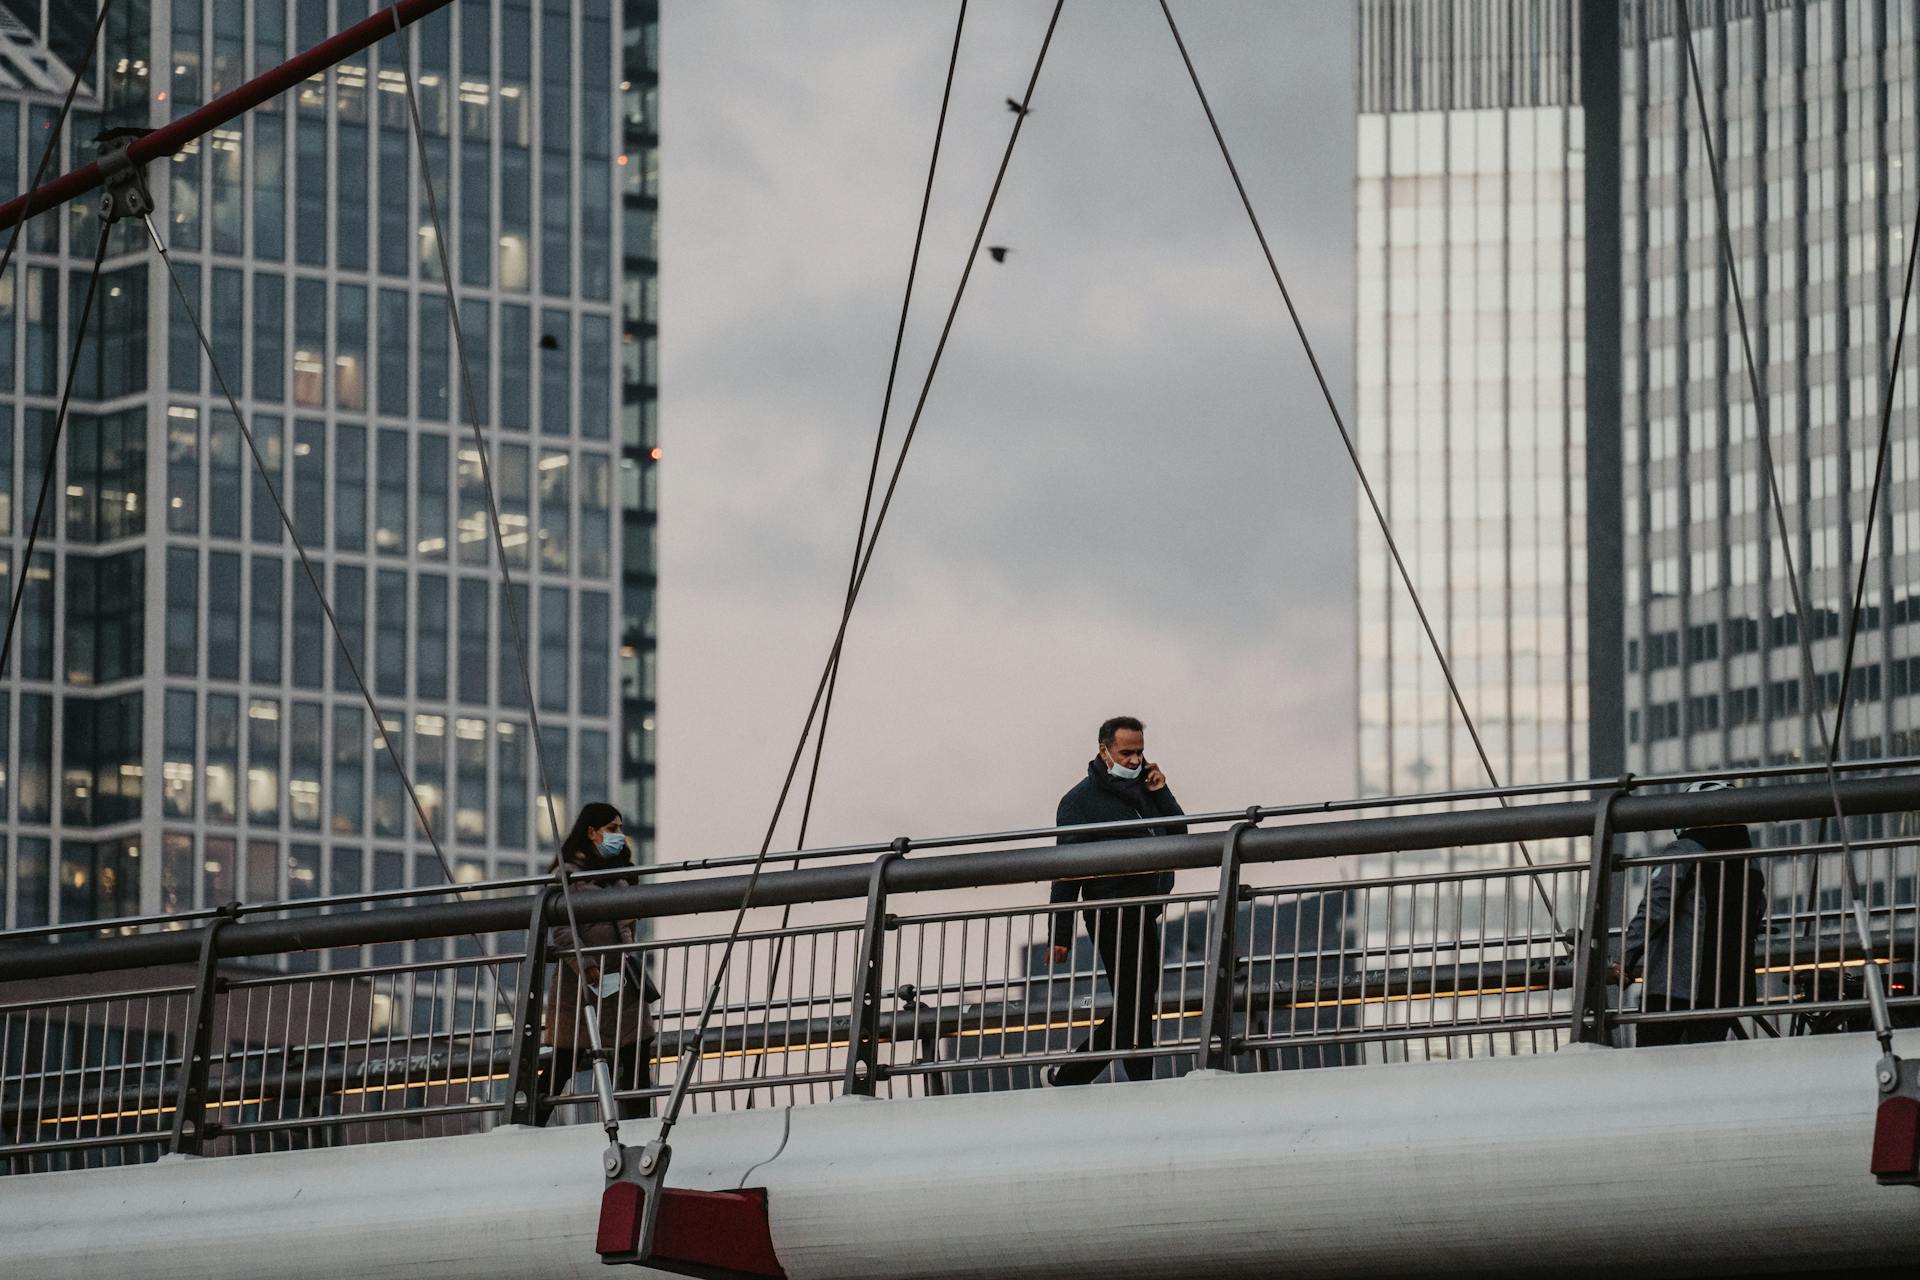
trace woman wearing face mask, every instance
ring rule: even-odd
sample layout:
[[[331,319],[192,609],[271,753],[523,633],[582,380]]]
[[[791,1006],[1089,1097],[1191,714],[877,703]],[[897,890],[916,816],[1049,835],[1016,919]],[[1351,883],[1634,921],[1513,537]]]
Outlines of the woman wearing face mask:
[[[631,949],[637,937],[633,920],[581,922],[579,942],[585,955],[577,954],[575,933],[566,923],[553,928],[549,948],[557,970],[547,1017],[546,1042],[554,1050],[541,1075],[541,1093],[544,1098],[561,1091],[581,1077],[577,1091],[590,1091],[591,1041],[585,1018],[596,1017],[603,1047],[610,1052],[616,1092],[652,1086],[651,1061],[655,1030],[650,1004],[660,998],[639,955]],[[637,884],[639,874],[581,876],[585,873],[636,867],[623,831],[622,815],[612,805],[596,802],[582,807],[558,854],[568,863],[576,911],[611,886]],[[619,1099],[620,1119],[650,1115],[649,1099]],[[621,947],[622,951],[594,952],[600,947]]]

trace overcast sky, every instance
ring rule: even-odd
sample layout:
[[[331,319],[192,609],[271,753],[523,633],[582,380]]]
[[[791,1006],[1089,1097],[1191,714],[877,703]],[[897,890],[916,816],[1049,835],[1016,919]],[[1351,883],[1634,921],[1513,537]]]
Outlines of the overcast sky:
[[[851,629],[809,844],[1050,823],[1058,796],[1082,774],[1101,718],[1125,712],[1148,722],[1148,747],[1189,811],[1349,795],[1353,789],[1353,477],[1156,3],[1067,4],[985,240],[1014,252],[975,268]],[[756,848],[838,619],[957,9],[950,3],[666,3],[662,33],[660,858]],[[1322,1],[1185,3],[1175,14],[1342,407],[1351,411],[1352,55],[1349,6]],[[1041,0],[976,0],[969,9],[890,437],[904,429],[984,203],[1052,6]]]

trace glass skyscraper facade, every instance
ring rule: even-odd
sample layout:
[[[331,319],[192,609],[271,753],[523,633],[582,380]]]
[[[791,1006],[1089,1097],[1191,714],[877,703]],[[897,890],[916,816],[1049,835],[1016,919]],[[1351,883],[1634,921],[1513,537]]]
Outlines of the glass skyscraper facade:
[[[644,853],[652,832],[658,6],[599,0],[458,0],[408,31],[431,167],[532,675],[529,709],[492,534],[394,36],[148,169],[160,229],[381,714],[374,723],[162,266],[137,225],[115,229],[34,559],[19,565],[99,225],[91,198],[30,223],[0,298],[0,522],[8,587],[27,574],[20,631],[0,696],[3,923],[14,926],[442,882],[444,878],[384,745],[400,752],[426,815],[462,881],[545,870],[555,843],[539,784],[534,709],[562,827],[584,800],[614,798]],[[370,15],[364,0],[121,0],[51,171],[87,162],[100,125],[157,126]],[[45,143],[59,93],[24,87],[0,91],[0,184],[22,190]]]
[[[1630,6],[1622,34],[1622,126],[1627,726],[1629,766],[1640,771],[1802,761],[1824,753],[1815,708],[1832,716],[1915,200],[1914,171],[1920,160],[1919,44],[1915,6],[1890,0],[1809,0],[1805,2],[1693,6],[1694,36],[1714,143],[1724,162],[1732,239],[1794,558],[1809,608],[1815,680],[1803,679],[1802,626],[1789,591],[1734,302],[1719,241],[1719,221],[1675,8],[1669,3]],[[1915,351],[1911,338],[1902,362],[1888,483],[1873,540],[1846,735],[1849,758],[1908,752],[1920,745],[1920,573],[1920,418],[1916,418]]]
[[[1356,355],[1358,448],[1500,780],[1521,783],[1582,776],[1587,768],[1583,165],[1574,4],[1567,2],[1364,0],[1357,10]],[[1362,794],[1404,794],[1485,785],[1485,774],[1372,514],[1363,501],[1358,509],[1359,787]]]

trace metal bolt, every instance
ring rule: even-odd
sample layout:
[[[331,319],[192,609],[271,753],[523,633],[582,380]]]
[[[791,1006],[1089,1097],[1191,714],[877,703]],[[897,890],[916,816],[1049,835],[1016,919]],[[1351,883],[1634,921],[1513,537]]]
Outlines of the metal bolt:
[[[603,1154],[603,1165],[607,1177],[612,1178],[618,1177],[622,1171],[623,1161],[622,1149],[616,1145],[609,1146]]]
[[[1883,1086],[1891,1086],[1895,1079],[1894,1073],[1890,1070],[1884,1068],[1879,1071],[1877,1076],[1879,1083]]]

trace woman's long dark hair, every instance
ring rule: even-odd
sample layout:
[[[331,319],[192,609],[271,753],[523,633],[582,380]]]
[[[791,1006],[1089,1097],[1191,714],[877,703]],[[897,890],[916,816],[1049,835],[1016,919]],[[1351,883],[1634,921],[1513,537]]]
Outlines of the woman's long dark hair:
[[[554,867],[558,867],[558,858],[564,858],[575,866],[588,869],[632,863],[631,848],[623,850],[620,857],[610,860],[603,858],[587,834],[590,828],[602,828],[622,816],[617,808],[605,802],[590,802],[581,808],[570,831],[561,844]]]

